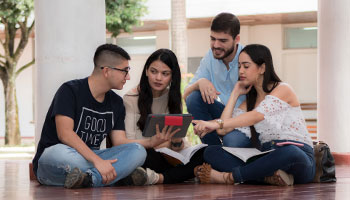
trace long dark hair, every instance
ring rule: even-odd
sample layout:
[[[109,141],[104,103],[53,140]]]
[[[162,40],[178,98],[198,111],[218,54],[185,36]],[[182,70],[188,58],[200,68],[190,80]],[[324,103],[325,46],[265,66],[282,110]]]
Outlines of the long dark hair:
[[[171,70],[172,77],[171,78],[169,93],[168,102],[168,109],[170,114],[178,114],[182,112],[181,91],[180,92],[181,78],[180,68],[176,56],[170,49],[159,49],[150,55],[145,64],[141,77],[138,90],[139,90],[138,107],[141,115],[137,123],[137,125],[142,132],[144,128],[147,116],[147,115],[152,113],[151,106],[152,108],[153,98],[152,90],[148,81],[148,77],[146,76],[146,72],[150,66],[154,61],[159,60],[168,66]]]
[[[263,82],[262,87],[264,92],[269,93],[276,87],[281,80],[280,79],[275,72],[273,64],[272,57],[270,50],[266,46],[258,44],[252,44],[244,47],[240,53],[244,52],[248,54],[252,61],[260,67],[264,64],[265,64],[265,72],[263,76]],[[253,86],[250,91],[247,93],[246,97],[247,107],[247,111],[252,111],[255,107],[257,96],[257,92],[256,90]],[[251,134],[251,141],[254,146],[257,147],[259,146],[257,133],[254,127],[255,126],[250,126]],[[272,87],[270,89],[269,87],[272,83]]]

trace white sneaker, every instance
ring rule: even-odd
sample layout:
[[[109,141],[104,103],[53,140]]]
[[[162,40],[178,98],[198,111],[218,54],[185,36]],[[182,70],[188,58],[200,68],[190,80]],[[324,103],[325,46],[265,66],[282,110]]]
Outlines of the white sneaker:
[[[146,167],[147,179],[147,183],[146,181],[145,185],[153,185],[157,183],[159,179],[159,174],[154,171],[154,170],[147,168]]]

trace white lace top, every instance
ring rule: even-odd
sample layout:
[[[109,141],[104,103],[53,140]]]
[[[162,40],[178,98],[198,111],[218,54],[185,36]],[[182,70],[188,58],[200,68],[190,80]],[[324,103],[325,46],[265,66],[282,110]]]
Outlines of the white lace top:
[[[270,95],[266,95],[265,98],[254,110],[264,115],[264,120],[263,120],[253,126],[259,134],[259,140],[263,143],[268,142],[272,140],[292,140],[302,142],[307,144],[312,147],[312,141],[306,127],[305,120],[300,107],[293,107],[286,102],[281,100],[277,97]],[[250,127],[239,127],[241,128],[236,128],[246,134],[246,136],[250,138],[251,136]],[[234,108],[233,117],[236,117],[245,112],[244,110],[238,108]]]

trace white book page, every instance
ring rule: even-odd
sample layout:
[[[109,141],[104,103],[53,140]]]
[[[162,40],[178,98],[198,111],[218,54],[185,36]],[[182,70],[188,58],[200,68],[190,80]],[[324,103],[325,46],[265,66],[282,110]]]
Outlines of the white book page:
[[[158,152],[164,153],[177,159],[181,161],[182,163],[187,164],[193,155],[195,153],[200,149],[208,145],[206,144],[197,144],[199,145],[192,146],[184,149],[178,152],[172,150],[166,147],[161,148],[154,150]]]
[[[275,149],[270,149],[272,150],[262,152],[255,148],[237,148],[227,147],[223,147],[223,149],[235,156],[239,158],[243,161],[245,162],[250,158],[258,155],[265,154],[274,150]]]
[[[194,146],[193,146],[183,149],[180,151],[178,152],[181,154],[185,157],[190,159],[193,155],[195,153],[200,149],[208,145],[206,144],[198,144]]]
[[[183,155],[178,152],[172,150],[166,147],[161,147],[163,148],[155,149],[155,151],[162,153],[164,153],[175,158],[179,160],[183,163],[186,163],[186,159]]]

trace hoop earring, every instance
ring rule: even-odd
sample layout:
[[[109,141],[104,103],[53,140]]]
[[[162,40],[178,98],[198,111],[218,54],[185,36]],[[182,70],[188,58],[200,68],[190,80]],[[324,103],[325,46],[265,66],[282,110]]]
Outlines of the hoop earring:
[[[168,86],[169,90],[172,84],[172,81],[171,81]]]

